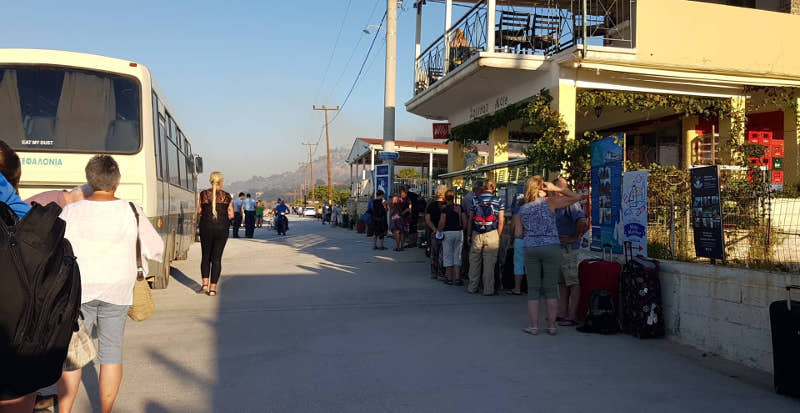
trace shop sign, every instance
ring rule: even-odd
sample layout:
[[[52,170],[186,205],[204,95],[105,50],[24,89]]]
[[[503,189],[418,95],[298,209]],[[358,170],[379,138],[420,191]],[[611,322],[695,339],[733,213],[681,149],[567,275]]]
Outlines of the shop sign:
[[[724,251],[719,182],[719,175],[717,165],[691,168],[692,221],[695,249],[697,257],[704,257],[714,259],[724,259]]]
[[[449,138],[450,128],[450,123],[433,123],[433,139],[440,140],[445,140]]]

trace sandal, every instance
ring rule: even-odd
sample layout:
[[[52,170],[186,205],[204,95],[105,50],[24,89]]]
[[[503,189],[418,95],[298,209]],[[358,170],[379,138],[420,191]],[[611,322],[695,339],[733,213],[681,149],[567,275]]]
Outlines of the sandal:
[[[557,322],[558,325],[561,326],[570,327],[574,327],[578,325],[577,321],[569,319],[561,319],[563,320]]]
[[[212,297],[217,295],[217,291],[215,290],[209,290],[207,294],[207,295]]]
[[[520,292],[516,292],[512,290],[508,290],[507,292],[506,290],[506,295],[522,295],[522,293]]]
[[[548,327],[550,328],[546,328],[546,333],[552,336],[553,336],[557,335],[558,329],[555,327]]]
[[[538,335],[539,333],[539,331],[538,327],[529,327],[531,326],[524,328],[523,331],[524,332],[531,335]]]
[[[208,287],[207,283],[206,285],[202,285],[200,289],[196,291],[199,294],[203,294],[208,292],[209,285]]]

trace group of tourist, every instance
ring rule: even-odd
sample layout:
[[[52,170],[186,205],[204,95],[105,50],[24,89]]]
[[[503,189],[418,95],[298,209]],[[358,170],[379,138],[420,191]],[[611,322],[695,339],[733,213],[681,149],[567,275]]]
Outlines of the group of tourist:
[[[384,238],[391,231],[395,241],[394,251],[403,251],[407,248],[417,247],[418,230],[417,225],[421,212],[425,209],[424,200],[415,192],[404,186],[400,186],[398,194],[389,197],[387,202],[384,190],[377,190],[374,199],[370,200],[367,206],[367,210],[370,216],[370,228],[373,235],[373,249],[386,249],[384,245]],[[380,246],[377,245],[380,240]]]
[[[20,157],[4,142],[0,140],[0,200],[14,213],[13,217],[4,214],[7,226],[18,220],[25,228],[40,225],[30,220],[47,214],[40,211],[34,214],[39,205],[56,204],[63,224],[63,238],[69,241],[79,269],[80,285],[80,311],[83,328],[90,332],[95,329],[98,338],[97,361],[100,365],[99,392],[102,412],[111,412],[122,380],[122,338],[129,307],[132,303],[134,285],[137,275],[137,249],[144,258],[160,261],[164,247],[160,236],[148,219],[137,219],[144,214],[139,207],[115,196],[122,175],[116,161],[110,155],[98,155],[91,158],[85,168],[86,184],[69,191],[48,191],[23,201],[17,191],[21,173]],[[37,311],[36,306],[53,305],[48,301],[31,300],[33,292],[19,291],[11,287],[20,283],[4,277],[17,277],[16,272],[2,270],[0,274],[3,305],[0,306],[0,336],[4,337],[0,347],[0,412],[33,412],[38,384],[48,386],[37,375],[43,367],[40,361],[24,357],[10,347],[21,315]],[[58,382],[58,411],[70,413],[81,379],[81,369],[72,369],[65,366]],[[66,352],[62,350],[60,357],[45,360],[46,364],[59,363],[55,368],[62,369]],[[36,255],[25,251],[26,246],[19,245],[24,259],[31,259]],[[78,319],[60,321],[71,330]],[[145,272],[148,260],[142,260]],[[57,325],[56,330],[65,328]]]
[[[548,183],[540,175],[527,180],[524,194],[517,199],[510,221],[511,229],[505,232],[512,238],[513,260],[503,265],[513,265],[514,287],[505,293],[512,295],[522,295],[522,280],[527,276],[529,292],[528,310],[530,321],[524,331],[535,336],[540,332],[539,321],[540,299],[545,300],[547,325],[544,331],[554,336],[559,326],[577,326],[577,307],[580,294],[577,253],[581,238],[588,228],[587,218],[579,203],[580,195],[570,190],[564,177]],[[456,204],[454,191],[442,185],[437,188],[435,198],[426,206],[424,221],[430,233],[431,278],[439,280],[449,285],[463,285],[466,277],[467,292],[487,296],[497,295],[502,286],[496,284],[496,267],[506,220],[506,205],[496,194],[496,183],[492,180],[475,182],[471,191],[463,197],[461,204]],[[399,198],[393,198],[388,208],[392,219],[392,228],[398,246],[402,245],[404,230],[402,217],[410,215],[401,187]],[[383,249],[383,243],[386,203],[380,190],[371,206],[376,249]],[[381,240],[381,246],[377,247],[377,240]]]

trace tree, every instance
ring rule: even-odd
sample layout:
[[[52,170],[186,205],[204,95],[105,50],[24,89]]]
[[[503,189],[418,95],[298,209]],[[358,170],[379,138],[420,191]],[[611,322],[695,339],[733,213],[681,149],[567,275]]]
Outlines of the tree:
[[[334,187],[333,192],[333,200],[332,198],[333,204],[344,205],[350,196],[350,191],[346,189],[338,188]],[[327,202],[328,198],[328,189],[327,185],[319,185],[314,188],[314,192],[317,201],[323,203]],[[311,190],[308,193],[308,199],[312,199]]]
[[[415,179],[422,178],[422,176],[416,168],[407,168],[400,170],[396,175],[397,178],[410,179]]]

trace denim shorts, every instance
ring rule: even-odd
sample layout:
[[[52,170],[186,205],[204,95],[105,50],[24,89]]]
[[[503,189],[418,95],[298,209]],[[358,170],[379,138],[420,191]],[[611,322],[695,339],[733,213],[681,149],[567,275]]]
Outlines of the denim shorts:
[[[524,239],[519,238],[515,238],[513,247],[514,249],[513,257],[514,275],[524,275],[525,271],[524,260],[525,260],[524,253]]]
[[[126,322],[129,306],[125,305],[118,305],[96,300],[85,303],[81,305],[81,312],[84,318],[83,325],[91,335],[95,326],[98,340],[98,351],[97,362],[100,364],[122,364],[122,345],[125,322]]]

